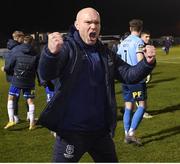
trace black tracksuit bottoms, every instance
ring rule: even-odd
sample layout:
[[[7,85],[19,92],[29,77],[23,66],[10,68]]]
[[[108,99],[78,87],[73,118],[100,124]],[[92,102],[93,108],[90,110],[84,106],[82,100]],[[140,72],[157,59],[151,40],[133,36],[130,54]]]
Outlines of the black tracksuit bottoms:
[[[70,132],[65,132],[67,133],[62,133],[60,136],[58,135],[55,142],[53,154],[53,162],[78,162],[83,155],[87,152],[88,152],[94,161],[95,162],[107,162],[112,163],[116,162],[117,163],[118,161],[113,140],[110,134],[106,132],[99,132],[91,134]]]

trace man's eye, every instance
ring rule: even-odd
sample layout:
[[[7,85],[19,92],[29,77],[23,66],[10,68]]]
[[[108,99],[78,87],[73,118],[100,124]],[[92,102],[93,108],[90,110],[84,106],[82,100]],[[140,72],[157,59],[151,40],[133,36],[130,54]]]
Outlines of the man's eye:
[[[85,22],[88,24],[91,24],[91,22],[89,21]]]

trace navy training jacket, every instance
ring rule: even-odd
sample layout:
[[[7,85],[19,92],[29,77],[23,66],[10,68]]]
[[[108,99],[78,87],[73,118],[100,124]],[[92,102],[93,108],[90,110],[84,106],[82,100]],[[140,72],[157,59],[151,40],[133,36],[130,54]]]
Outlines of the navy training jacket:
[[[17,46],[16,50],[12,53],[14,53],[11,58],[7,65],[6,64],[5,71],[8,72],[13,72],[13,75],[11,83],[14,86],[20,88],[30,88],[30,89],[35,87],[35,81],[37,70],[39,58],[31,45],[27,44],[20,44],[22,45]]]
[[[64,40],[64,44],[60,52],[56,56],[52,55],[46,46],[42,52],[39,64],[39,71],[43,79],[47,81],[53,79],[58,78],[61,83],[61,86],[53,98],[45,108],[41,114],[37,124],[43,125],[49,129],[54,131],[60,134],[63,128],[63,121],[65,116],[66,118],[67,104],[66,100],[71,93],[71,89],[76,82],[77,77],[81,72],[81,67],[85,53],[80,47],[78,43],[76,42],[73,33],[76,31],[72,31]],[[121,82],[130,84],[138,82],[147,76],[151,72],[155,65],[155,63],[152,65],[148,64],[145,59],[140,62],[135,66],[131,66],[126,63],[116,54],[111,51],[106,47],[98,40],[97,45],[96,45],[101,56],[102,61],[105,71],[105,78],[107,102],[108,105],[106,115],[108,119],[108,128],[110,132],[113,132],[116,126],[116,105],[114,83],[115,78]]]

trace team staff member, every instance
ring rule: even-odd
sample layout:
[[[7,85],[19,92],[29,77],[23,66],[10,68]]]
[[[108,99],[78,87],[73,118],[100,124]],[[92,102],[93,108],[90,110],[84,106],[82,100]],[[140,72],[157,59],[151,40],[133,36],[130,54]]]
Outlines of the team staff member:
[[[48,44],[44,49],[41,55],[39,66],[41,77],[45,80],[50,80],[58,78],[61,83],[61,86],[52,99],[47,107],[40,116],[38,123],[57,133],[53,157],[53,162],[78,162],[84,153],[88,152],[95,162],[118,162],[114,143],[112,139],[111,132],[115,128],[116,122],[116,106],[114,84],[114,79],[117,79],[123,82],[130,83],[137,82],[147,76],[152,70],[155,64],[155,48],[151,46],[146,47],[145,59],[136,66],[132,67],[124,62],[114,53],[105,46],[98,40],[101,26],[100,15],[94,8],[84,8],[78,12],[75,23],[74,24],[75,28],[72,28],[67,37],[63,39],[60,33],[56,32],[49,34],[48,39]]]

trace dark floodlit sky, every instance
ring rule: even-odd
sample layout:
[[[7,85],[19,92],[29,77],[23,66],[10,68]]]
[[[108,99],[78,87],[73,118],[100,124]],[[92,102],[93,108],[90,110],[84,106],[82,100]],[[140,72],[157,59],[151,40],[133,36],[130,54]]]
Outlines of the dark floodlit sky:
[[[3,1],[0,2],[1,6],[0,16],[1,22],[0,29],[0,33],[8,34],[17,29],[27,31],[25,32],[42,31],[67,31],[70,26],[74,21],[76,14],[78,10],[84,7],[93,7],[98,10],[101,16],[102,29],[101,34],[122,34],[128,31],[128,24],[129,20],[135,18],[141,18],[144,22],[144,27],[149,30],[154,37],[158,37],[164,35],[169,35],[180,36],[180,0],[42,0],[7,0],[2,4]]]

